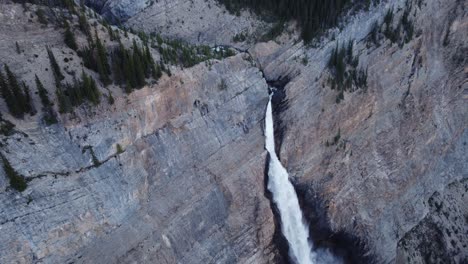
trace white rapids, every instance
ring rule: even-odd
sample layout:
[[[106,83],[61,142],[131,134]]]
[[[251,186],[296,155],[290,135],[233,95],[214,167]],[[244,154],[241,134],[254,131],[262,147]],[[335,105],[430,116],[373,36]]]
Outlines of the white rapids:
[[[271,100],[271,96],[267,107],[265,121],[266,149],[270,155],[268,175],[268,189],[273,195],[273,200],[279,210],[281,221],[281,226],[282,232],[289,244],[289,256],[296,264],[335,263],[340,263],[328,250],[312,251],[312,245],[309,241],[309,229],[307,224],[303,217],[299,204],[298,198],[294,188],[289,179],[288,173],[279,160],[275,151],[274,133]]]

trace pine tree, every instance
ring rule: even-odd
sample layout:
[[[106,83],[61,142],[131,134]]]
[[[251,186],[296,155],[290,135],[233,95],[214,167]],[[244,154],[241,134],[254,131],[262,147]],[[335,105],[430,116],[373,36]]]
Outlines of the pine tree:
[[[0,90],[2,98],[4,99],[6,103],[10,113],[14,116],[17,117],[21,116],[21,111],[18,104],[16,102],[13,94],[11,91],[7,81],[7,80],[0,69]]]
[[[49,99],[47,90],[45,89],[42,83],[37,75],[35,75],[35,80],[38,91],[39,96],[44,107],[49,106],[53,105],[52,104]]]
[[[162,73],[160,65],[155,63],[155,62],[152,56],[149,48],[147,44],[145,47],[145,57],[147,64],[147,68],[148,74],[147,78],[148,78],[150,74],[153,78],[153,79],[158,80],[162,75]]]
[[[20,192],[23,192],[27,187],[27,183],[25,179],[15,171],[6,157],[2,154],[0,154],[3,164],[3,168],[6,175],[9,179],[10,186],[16,190]]]
[[[75,37],[74,33],[72,31],[68,25],[64,34],[64,40],[66,45],[70,48],[76,51],[78,48]]]
[[[25,113],[29,112],[30,107],[28,104],[26,97],[23,92],[23,91],[20,86],[16,77],[11,71],[7,65],[5,63],[5,70],[8,83],[9,90],[10,90],[13,97],[13,101],[17,106],[15,109],[19,110],[16,113],[12,112],[13,115],[17,117],[22,117]]]
[[[90,76],[91,81],[91,85],[90,87],[93,95],[92,96],[91,102],[96,105],[99,104],[100,100],[100,93],[97,87],[95,80],[91,77]]]
[[[305,42],[311,41],[313,37],[323,32],[330,27],[336,26],[340,20],[340,16],[346,10],[352,8],[357,9],[370,7],[370,0],[356,0],[352,1],[346,0],[335,0],[331,1],[317,0],[217,0],[225,5],[227,10],[233,14],[238,14],[243,7],[248,7],[259,15],[275,15],[278,20],[288,20],[293,19],[297,21],[302,31],[302,36]]]
[[[57,85],[56,88],[56,96],[57,96],[59,112],[62,113],[70,113],[72,110],[72,106],[68,98],[65,94],[61,85]]]
[[[48,125],[54,124],[58,122],[55,112],[53,111],[52,104],[49,99],[47,90],[44,87],[37,75],[35,75],[35,80],[39,96],[41,100],[45,123]]]
[[[154,63],[153,62],[152,76],[156,81],[160,79],[162,75],[162,72],[160,66]]]
[[[139,52],[134,52],[133,55],[133,63],[135,71],[135,77],[138,89],[139,88],[140,88],[146,84],[145,82],[145,78],[143,66],[142,62],[144,62],[138,53]]]
[[[61,72],[60,68],[57,62],[53,53],[49,48],[50,47],[46,47],[47,52],[49,57],[49,59],[53,72],[56,83],[56,85],[59,85],[62,79],[63,80],[65,78]]]
[[[88,37],[88,40],[91,36],[90,27],[85,14],[83,13],[85,12],[81,12],[81,14],[79,16],[79,21],[78,19],[79,25],[79,27],[82,32]]]
[[[95,105],[99,104],[100,100],[100,93],[97,87],[96,83],[92,77],[87,75],[83,69],[82,74],[82,79],[81,88],[85,97]]]
[[[112,55],[112,70],[114,78],[114,82],[118,85],[122,85],[124,82],[125,77],[123,71],[123,69],[122,64],[123,66],[122,58],[123,58],[121,49],[119,48],[113,52]]]
[[[138,85],[136,78],[134,63],[134,60],[131,52],[125,51],[124,54],[124,65],[123,63],[124,69],[124,73],[126,77],[127,81],[127,85],[129,85],[130,90],[130,92],[132,88],[136,88]]]
[[[35,109],[31,98],[30,91],[29,87],[27,86],[25,82],[22,82],[24,96],[25,98],[25,110],[26,112],[32,114],[30,115],[34,115],[36,114],[36,110]]]
[[[84,66],[92,70],[97,71],[97,63],[94,57],[94,49],[92,45],[84,47],[82,49],[78,51],[78,55],[83,59]]]
[[[97,54],[96,62],[97,64],[97,69],[100,75],[101,81],[102,81],[104,85],[109,85],[111,80],[110,80],[109,76],[110,72],[110,67],[107,61],[107,55],[106,50],[101,42],[97,33],[97,31],[95,31],[96,44]]]

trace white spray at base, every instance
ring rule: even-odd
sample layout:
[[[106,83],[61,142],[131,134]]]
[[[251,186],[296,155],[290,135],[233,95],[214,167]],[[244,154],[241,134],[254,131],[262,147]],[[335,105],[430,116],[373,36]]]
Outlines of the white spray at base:
[[[340,263],[341,261],[337,259],[327,250],[313,251],[312,246],[309,242],[309,229],[303,217],[295,190],[289,179],[288,173],[279,160],[275,152],[274,132],[271,100],[271,96],[267,107],[265,121],[266,149],[270,155],[268,175],[268,190],[273,194],[273,200],[279,210],[281,221],[281,226],[282,232],[289,244],[289,254],[292,260],[298,264],[333,263]]]

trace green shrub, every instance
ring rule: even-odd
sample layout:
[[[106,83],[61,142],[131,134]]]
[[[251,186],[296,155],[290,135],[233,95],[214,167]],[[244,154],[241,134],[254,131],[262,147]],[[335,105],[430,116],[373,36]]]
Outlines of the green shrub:
[[[116,147],[117,154],[120,154],[124,152],[124,151],[121,145],[119,144],[117,144]]]

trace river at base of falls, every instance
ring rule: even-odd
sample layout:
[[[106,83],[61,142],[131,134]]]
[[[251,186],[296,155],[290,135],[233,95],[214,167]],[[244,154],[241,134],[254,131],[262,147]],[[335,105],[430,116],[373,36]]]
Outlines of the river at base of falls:
[[[265,119],[265,125],[266,149],[270,155],[270,159],[268,173],[268,189],[272,194],[274,202],[279,211],[281,222],[281,230],[289,245],[289,256],[292,261],[297,264],[306,264],[341,263],[341,260],[332,255],[328,250],[313,250],[312,242],[309,239],[309,230],[308,225],[303,217],[299,204],[298,198],[293,185],[289,180],[288,173],[279,160],[275,150],[273,119],[271,100],[271,96],[267,107]]]

